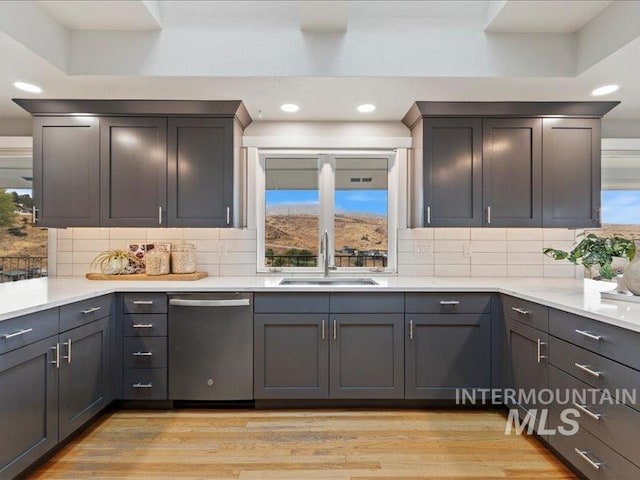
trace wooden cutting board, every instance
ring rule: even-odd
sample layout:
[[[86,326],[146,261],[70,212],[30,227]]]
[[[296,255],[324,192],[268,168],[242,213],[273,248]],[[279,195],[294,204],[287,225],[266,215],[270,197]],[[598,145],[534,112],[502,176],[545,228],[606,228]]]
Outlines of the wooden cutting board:
[[[181,274],[169,274],[165,275],[151,276],[144,274],[131,274],[113,275],[98,273],[87,273],[86,278],[90,280],[104,280],[127,281],[193,281],[203,279],[209,275],[205,272],[193,272],[195,273]]]

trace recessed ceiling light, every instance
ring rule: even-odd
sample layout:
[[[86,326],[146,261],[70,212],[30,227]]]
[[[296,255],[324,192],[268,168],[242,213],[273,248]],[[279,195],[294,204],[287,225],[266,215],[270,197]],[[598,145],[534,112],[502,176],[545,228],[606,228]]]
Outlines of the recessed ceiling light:
[[[36,85],[24,82],[14,82],[14,86],[19,89],[25,91],[32,93],[42,93],[42,88]]]
[[[590,93],[595,96],[600,96],[615,92],[619,89],[619,85],[607,85],[595,89]]]
[[[292,113],[296,112],[300,110],[300,107],[296,104],[290,103],[286,103],[281,105],[280,109],[285,112]]]
[[[357,111],[361,113],[369,113],[373,112],[376,109],[375,105],[371,104],[362,104],[357,106]]]

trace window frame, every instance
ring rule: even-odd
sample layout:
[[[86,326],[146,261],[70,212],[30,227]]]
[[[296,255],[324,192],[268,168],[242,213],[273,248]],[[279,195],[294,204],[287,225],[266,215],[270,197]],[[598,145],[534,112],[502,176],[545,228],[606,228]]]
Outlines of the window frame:
[[[397,150],[335,150],[331,149],[317,150],[282,150],[260,149],[257,153],[256,178],[256,196],[257,258],[256,268],[258,273],[315,274],[324,272],[320,253],[317,267],[268,267],[264,265],[265,251],[266,177],[265,167],[267,159],[271,157],[296,159],[303,158],[318,158],[319,215],[318,252],[320,252],[321,233],[326,229],[329,234],[330,265],[334,266],[335,242],[334,220],[335,214],[335,173],[336,157],[342,158],[347,157],[353,158],[362,157],[387,159],[387,265],[383,270],[367,267],[342,267],[332,270],[332,274],[342,275],[347,274],[395,274],[397,270],[397,237],[399,213],[399,164]]]

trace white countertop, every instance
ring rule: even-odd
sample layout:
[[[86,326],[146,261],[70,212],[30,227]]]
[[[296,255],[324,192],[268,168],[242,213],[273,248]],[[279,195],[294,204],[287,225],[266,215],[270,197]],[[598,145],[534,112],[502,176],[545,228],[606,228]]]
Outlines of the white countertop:
[[[280,276],[258,276],[254,277],[210,277],[192,282],[166,281],[93,281],[77,278],[45,278],[0,284],[0,321],[26,314],[105,294],[117,292],[143,292],[264,291],[347,291],[370,292],[378,291],[425,292],[496,292],[503,293],[635,331],[640,333],[640,304],[600,299],[599,292],[616,288],[614,283],[588,280],[549,278],[459,277],[436,278],[432,277],[402,277],[374,276],[379,285],[373,286],[279,286]]]

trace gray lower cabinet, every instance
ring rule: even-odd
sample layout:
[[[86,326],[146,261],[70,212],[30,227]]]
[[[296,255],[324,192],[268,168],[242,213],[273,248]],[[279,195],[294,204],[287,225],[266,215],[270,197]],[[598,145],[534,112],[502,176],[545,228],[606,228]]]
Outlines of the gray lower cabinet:
[[[166,163],[167,119],[163,117],[102,117],[100,121],[100,176],[101,180],[100,193],[100,226],[145,227],[155,227],[166,226],[167,191],[166,186],[167,174]]]
[[[75,227],[98,226],[100,222],[99,185],[100,178],[99,161],[99,141],[98,118],[86,116],[74,116],[72,117],[35,117],[33,123],[33,181],[34,203],[37,209],[37,225],[45,227]]]
[[[4,354],[0,356],[0,432],[0,479],[11,479],[36,461],[58,443],[58,374],[54,362],[58,336],[53,336]]]
[[[493,227],[540,227],[542,223],[542,118],[503,118],[503,119],[483,119],[483,205],[485,212],[485,225]]]
[[[234,153],[234,123],[233,119],[215,118],[170,118],[168,126],[168,225],[172,227],[224,227],[232,225],[234,169],[233,161]]]
[[[397,399],[404,398],[404,314],[372,314],[331,314],[330,363],[330,397],[342,399],[358,398],[363,399]]]
[[[594,228],[600,227],[601,156],[600,120],[595,118],[579,119],[548,118],[543,120],[543,182],[542,187],[543,209],[543,227]]]
[[[106,407],[110,400],[110,342],[109,333],[110,318],[104,318],[60,334],[59,339],[60,358],[59,379],[59,437],[61,441]]]
[[[505,320],[507,332],[506,339],[507,358],[506,379],[507,387],[515,390],[516,394],[525,396],[525,400],[521,402],[516,401],[516,405],[507,405],[512,408],[519,408],[523,414],[530,409],[537,408],[537,403],[526,402],[526,395],[535,395],[543,389],[547,389],[549,383],[548,356],[548,334],[507,317]]]
[[[254,314],[254,395],[256,399],[325,399],[329,397],[329,363],[328,314]]]
[[[405,397],[413,399],[440,399],[455,400],[458,389],[491,388],[491,318],[490,314],[405,314]]]

